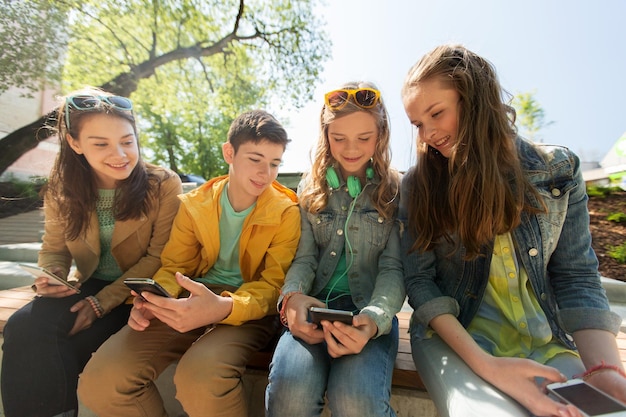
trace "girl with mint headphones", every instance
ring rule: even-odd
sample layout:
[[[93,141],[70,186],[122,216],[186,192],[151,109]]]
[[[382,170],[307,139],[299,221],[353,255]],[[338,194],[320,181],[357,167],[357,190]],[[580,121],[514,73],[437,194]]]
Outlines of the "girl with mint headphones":
[[[405,298],[398,223],[396,219],[399,195],[399,175],[391,168],[390,131],[388,115],[378,90],[370,83],[352,82],[326,94],[322,110],[320,135],[311,170],[299,186],[302,227],[302,234],[296,256],[287,274],[279,303],[281,321],[287,328],[278,342],[270,369],[266,398],[267,416],[320,416],[326,400],[333,416],[396,416],[389,403],[391,392],[391,380],[398,344],[398,327],[395,315],[400,309]],[[310,307],[322,307],[354,313],[351,324],[335,321],[323,320],[318,324],[311,322]]]

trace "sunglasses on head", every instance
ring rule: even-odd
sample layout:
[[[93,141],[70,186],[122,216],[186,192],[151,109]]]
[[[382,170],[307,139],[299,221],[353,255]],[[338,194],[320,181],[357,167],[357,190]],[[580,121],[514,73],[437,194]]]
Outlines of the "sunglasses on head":
[[[328,108],[334,111],[338,110],[344,107],[352,96],[355,104],[362,108],[368,109],[373,107],[380,101],[380,91],[370,88],[360,88],[358,89],[341,89],[332,91],[325,94],[325,103]]]
[[[117,110],[126,111],[131,111],[133,107],[130,99],[120,96],[106,96],[84,95],[68,96],[65,102],[65,119],[68,132],[70,131],[70,119],[69,114],[70,106],[77,110],[90,110],[99,106],[103,103]]]

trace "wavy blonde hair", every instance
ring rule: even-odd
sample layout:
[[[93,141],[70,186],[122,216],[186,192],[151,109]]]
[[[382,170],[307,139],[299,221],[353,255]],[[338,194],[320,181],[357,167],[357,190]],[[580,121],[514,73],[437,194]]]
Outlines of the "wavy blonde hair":
[[[408,229],[416,240],[411,250],[428,251],[442,238],[452,243],[452,235],[458,235],[457,249],[461,242],[466,248],[466,259],[473,259],[480,255],[482,247],[494,239],[496,235],[509,232],[520,224],[522,209],[533,210],[525,202],[524,196],[527,190],[537,195],[523,172],[516,147],[515,110],[507,104],[511,96],[501,88],[494,68],[491,63],[460,45],[441,45],[428,53],[410,69],[402,89],[403,98],[421,82],[436,78],[459,93],[460,101],[457,141],[448,159],[425,143],[417,142],[417,164],[410,174],[408,197]]]
[[[399,190],[399,175],[391,166],[390,131],[389,117],[382,98],[373,108],[367,109],[360,107],[351,100],[339,110],[331,110],[324,104],[320,116],[320,133],[311,168],[300,196],[300,202],[310,213],[317,213],[326,207],[330,190],[326,180],[326,173],[328,168],[337,163],[331,154],[328,133],[329,125],[336,119],[357,112],[367,112],[375,118],[378,129],[378,135],[374,154],[372,160],[372,167],[376,176],[380,181],[376,186],[372,194],[372,203],[380,215],[387,219],[393,217],[397,204],[396,196]],[[365,82],[349,82],[339,88],[344,89],[372,88],[377,89],[375,85]]]

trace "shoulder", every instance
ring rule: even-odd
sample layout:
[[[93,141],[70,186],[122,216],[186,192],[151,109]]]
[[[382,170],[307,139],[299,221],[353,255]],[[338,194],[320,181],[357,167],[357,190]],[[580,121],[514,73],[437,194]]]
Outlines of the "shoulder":
[[[517,146],[522,166],[526,171],[548,170],[553,172],[564,169],[572,172],[578,169],[579,163],[579,159],[576,154],[567,147],[558,145],[538,143],[533,143],[524,139],[517,138]]]

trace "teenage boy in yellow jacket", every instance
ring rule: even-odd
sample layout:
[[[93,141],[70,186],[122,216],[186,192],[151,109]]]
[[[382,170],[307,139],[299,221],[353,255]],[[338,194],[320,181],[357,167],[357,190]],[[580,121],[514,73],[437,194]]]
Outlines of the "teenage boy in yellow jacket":
[[[87,365],[79,381],[79,399],[100,417],[167,416],[154,380],[172,362],[179,360],[174,379],[178,399],[189,416],[247,416],[247,408],[242,390],[241,378],[250,355],[265,346],[277,332],[276,305],[286,272],[295,254],[300,236],[300,216],[295,193],[275,181],[285,148],[289,140],[284,129],[269,113],[257,110],[240,115],[232,124],[222,150],[225,161],[229,164],[229,174],[214,179],[181,197],[181,205],[173,225],[169,241],[162,252],[162,266],[153,278],[175,297],[166,298],[144,292],[135,298],[128,325],[102,345]]]

